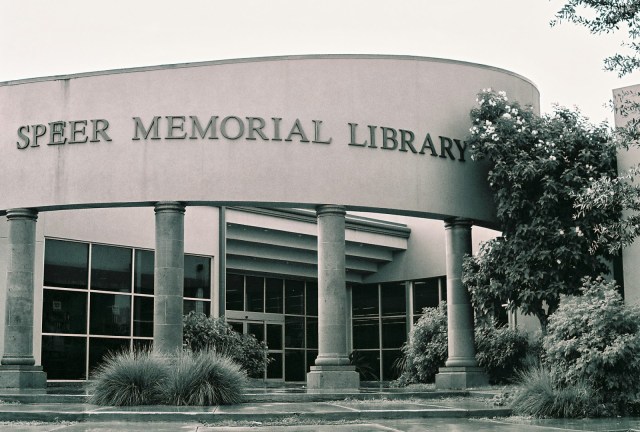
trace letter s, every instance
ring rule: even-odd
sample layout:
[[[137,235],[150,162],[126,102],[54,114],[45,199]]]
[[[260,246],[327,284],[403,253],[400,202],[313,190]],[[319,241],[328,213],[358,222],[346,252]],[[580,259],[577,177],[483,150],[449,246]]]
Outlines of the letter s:
[[[19,149],[24,149],[28,147],[30,143],[30,141],[29,137],[22,132],[23,130],[27,132],[29,132],[29,126],[22,126],[18,128],[17,133],[20,139],[25,143],[21,144],[20,140],[16,142],[18,150]]]

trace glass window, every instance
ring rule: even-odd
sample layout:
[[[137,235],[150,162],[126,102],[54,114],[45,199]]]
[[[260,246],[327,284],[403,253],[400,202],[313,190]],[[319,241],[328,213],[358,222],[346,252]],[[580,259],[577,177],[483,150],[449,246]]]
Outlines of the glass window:
[[[186,315],[192,311],[205,314],[205,315],[210,316],[210,303],[211,302],[207,301],[183,300],[183,315]]]
[[[419,281],[415,281],[413,284],[413,314],[422,314],[423,307],[437,307],[439,303],[439,287],[438,278],[432,278]]]
[[[352,363],[355,365],[359,372],[361,381],[374,381],[380,379],[380,350],[366,351],[362,351],[358,350],[353,352],[352,357]]]
[[[387,315],[402,315],[406,313],[406,302],[405,283],[390,283],[381,285],[381,312],[383,316]]]
[[[185,255],[184,262],[184,297],[210,299],[211,297],[210,258],[189,255]]]
[[[285,280],[285,313],[289,314],[304,315],[304,282],[297,280]]]
[[[352,310],[353,316],[378,316],[379,312],[378,297],[378,286],[375,284],[370,284],[366,285],[352,285]]]
[[[131,292],[132,253],[131,249],[119,247],[99,245],[92,245],[91,268],[91,289],[96,290],[122,292]]]
[[[306,377],[305,375],[306,367],[306,359],[305,350],[285,350],[285,381],[305,381]]]
[[[148,339],[133,339],[133,349],[137,351],[145,350],[149,351],[152,350],[153,342],[152,340]]]
[[[407,338],[406,321],[406,317],[400,318],[382,318],[382,348],[400,348]]]
[[[137,249],[135,252],[135,266],[134,289],[135,293],[148,294],[153,294],[154,290],[154,251],[141,250]]]
[[[44,285],[52,287],[82,288],[86,289],[88,281],[88,244],[75,242],[46,239],[45,244]]]
[[[225,292],[226,298],[226,310],[233,310],[244,311],[244,276],[233,274],[226,274],[226,288]]]
[[[353,345],[354,349],[370,349],[379,348],[379,323],[378,318],[369,318],[365,319],[353,319]]]
[[[267,379],[283,379],[283,353],[269,353],[269,356],[273,359],[271,363],[267,366]]]
[[[103,361],[104,357],[110,354],[115,354],[129,349],[130,345],[130,339],[114,338],[95,338],[91,337],[89,341],[89,374],[92,375],[95,368]]]
[[[76,380],[83,380],[87,378],[85,370],[86,364],[86,337],[48,336],[42,336],[42,365],[44,370],[47,374],[47,379]]]
[[[313,281],[308,281],[306,284],[306,315],[318,316],[318,287],[317,282]]]
[[[383,371],[382,380],[393,380],[399,377],[399,371],[396,365],[396,360],[400,358],[402,354],[400,350],[382,350],[382,363]]]
[[[281,324],[267,324],[267,345],[270,350],[283,350],[283,339],[282,330],[283,328]]]
[[[253,335],[257,340],[261,342],[265,340],[265,335],[264,324],[262,323],[247,323],[247,334]]]
[[[318,318],[306,318],[306,322],[307,348],[318,348]]]
[[[126,295],[102,294],[92,293],[90,299],[90,334],[122,336],[130,336],[131,306],[131,297]]]
[[[265,312],[270,313],[275,313],[279,314],[283,313],[283,279],[266,278],[266,291],[265,308]]]
[[[306,371],[308,372],[310,371],[310,367],[315,365],[315,361],[318,355],[318,351],[316,350],[307,350],[307,366]]]
[[[259,277],[247,276],[246,279],[246,310],[250,312],[264,312],[264,278]]]
[[[133,336],[152,337],[153,335],[154,302],[154,299],[150,297],[146,297],[134,296]]]
[[[86,334],[87,308],[87,293],[70,291],[44,289],[43,296],[43,332],[48,333],[63,333]]]
[[[227,324],[236,332],[240,334],[243,334],[243,323],[238,321],[227,321]]]
[[[285,346],[295,348],[304,348],[304,339],[305,335],[304,324],[304,317],[289,316],[285,316]]]

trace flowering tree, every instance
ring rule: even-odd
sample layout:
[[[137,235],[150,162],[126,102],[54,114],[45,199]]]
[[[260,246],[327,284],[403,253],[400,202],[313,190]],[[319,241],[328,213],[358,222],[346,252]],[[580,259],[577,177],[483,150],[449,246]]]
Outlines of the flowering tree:
[[[590,181],[596,178],[612,178],[615,174],[615,149],[611,142],[610,130],[604,125],[596,126],[589,124],[579,112],[557,107],[552,115],[540,117],[515,102],[509,102],[505,92],[496,93],[488,89],[478,95],[478,107],[471,110],[473,124],[468,142],[473,160],[486,159],[491,163],[488,179],[493,192],[502,235],[482,245],[480,253],[465,260],[463,281],[470,291],[476,309],[485,313],[494,313],[498,305],[507,304],[510,309],[520,308],[526,314],[534,314],[545,330],[549,315],[558,308],[561,294],[578,294],[582,277],[608,271],[605,259],[611,258],[606,252],[592,253],[590,246],[596,235],[593,229],[607,219],[618,219],[619,207],[613,206],[574,216],[575,193],[588,187]]]

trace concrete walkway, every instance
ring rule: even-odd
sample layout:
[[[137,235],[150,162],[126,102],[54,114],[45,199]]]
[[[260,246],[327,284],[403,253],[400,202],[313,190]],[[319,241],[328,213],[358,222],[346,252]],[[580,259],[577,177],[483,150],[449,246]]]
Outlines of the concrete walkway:
[[[403,391],[388,389],[364,389],[354,394],[312,394],[300,389],[257,389],[246,394],[249,402],[233,406],[207,407],[146,406],[142,407],[108,407],[86,404],[86,394],[81,390],[72,391],[51,389],[47,392],[3,392],[0,396],[0,430],[34,432],[54,431],[61,432],[90,431],[151,431],[155,432],[174,431],[196,432],[219,431],[310,431],[333,432],[356,431],[453,431],[457,432],[510,431],[640,431],[640,419],[534,420],[509,417],[510,409],[493,406],[490,399],[491,393],[486,391],[442,393],[431,391]]]

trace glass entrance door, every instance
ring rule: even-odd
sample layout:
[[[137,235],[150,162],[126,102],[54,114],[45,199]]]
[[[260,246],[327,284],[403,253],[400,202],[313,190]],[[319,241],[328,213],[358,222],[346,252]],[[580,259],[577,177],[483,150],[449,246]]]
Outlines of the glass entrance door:
[[[284,348],[283,344],[284,338],[284,327],[282,323],[265,321],[246,321],[244,327],[244,333],[253,335],[259,341],[263,341],[267,344],[269,351],[269,356],[272,360],[268,366],[264,376],[255,378],[264,378],[268,380],[284,380]]]

